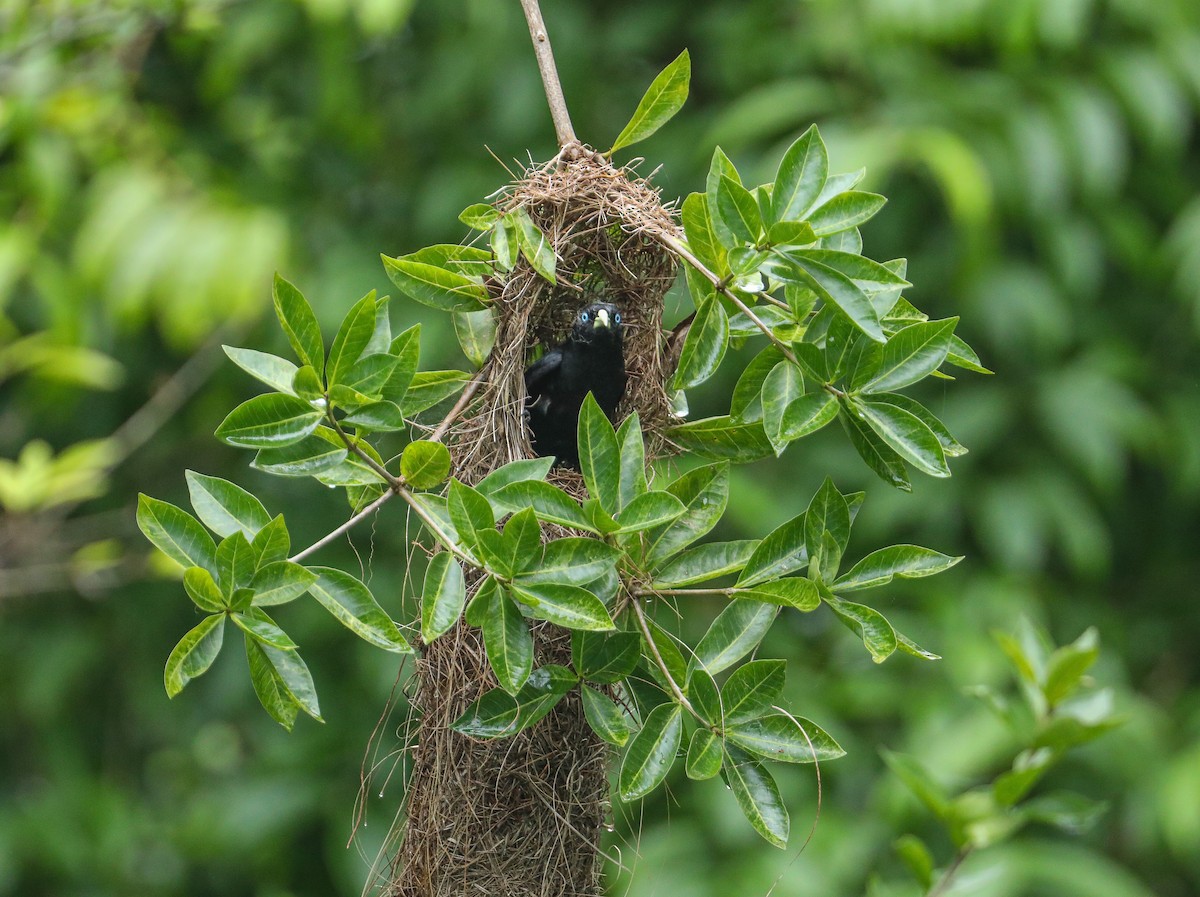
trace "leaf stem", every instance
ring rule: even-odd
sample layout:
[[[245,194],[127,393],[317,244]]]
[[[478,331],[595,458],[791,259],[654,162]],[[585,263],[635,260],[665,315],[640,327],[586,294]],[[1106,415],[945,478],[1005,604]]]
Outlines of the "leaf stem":
[[[655,642],[649,629],[645,614],[638,600],[635,598],[630,602],[640,631],[660,671],[668,684],[669,688],[679,704],[707,727],[708,723],[700,716],[673,678]]]
[[[956,856],[935,885],[925,897],[939,897],[947,891],[964,860],[968,857],[974,848],[968,845],[960,849]]]
[[[538,0],[520,0],[528,26],[559,146],[563,149],[579,142],[573,128],[558,74],[548,34],[541,13]]]
[[[362,520],[371,515],[380,507],[398,493],[390,489],[374,501],[355,514],[336,529],[288,559],[296,564],[326,545],[334,541],[353,527]]]

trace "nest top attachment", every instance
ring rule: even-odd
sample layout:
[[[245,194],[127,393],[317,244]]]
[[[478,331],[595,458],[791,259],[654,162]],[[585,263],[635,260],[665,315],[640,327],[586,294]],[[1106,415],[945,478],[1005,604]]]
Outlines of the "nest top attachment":
[[[543,279],[523,258],[504,281],[491,284],[497,310],[497,338],[487,368],[487,378],[474,409],[452,431],[451,438],[458,451],[457,475],[466,482],[476,482],[496,467],[533,454],[524,417],[524,372],[538,347],[556,346],[565,339],[580,308],[599,302],[614,304],[622,315],[625,362],[629,385],[617,411],[617,423],[633,410],[639,413],[649,454],[665,454],[671,446],[659,433],[674,422],[666,387],[673,364],[662,331],[663,299],[677,275],[677,262],[657,237],[666,235],[679,239],[679,227],[655,188],[626,169],[617,169],[597,155],[583,155],[530,168],[500,202],[501,212],[523,207],[551,244],[557,259],[555,284]]]

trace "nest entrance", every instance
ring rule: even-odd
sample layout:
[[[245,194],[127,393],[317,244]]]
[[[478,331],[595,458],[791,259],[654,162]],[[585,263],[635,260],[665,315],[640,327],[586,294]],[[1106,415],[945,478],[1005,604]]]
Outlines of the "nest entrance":
[[[600,897],[599,841],[608,809],[608,748],[588,727],[577,692],[568,694],[540,724],[507,740],[479,741],[454,733],[449,727],[472,701],[496,685],[479,633],[461,623],[428,647],[417,664],[418,684],[414,704],[421,715],[407,795],[407,822],[389,894],[407,897],[456,897],[475,893],[511,897]],[[678,267],[653,234],[678,235],[677,225],[656,191],[645,182],[592,157],[530,169],[500,205],[502,210],[523,206],[555,248],[558,284],[544,281],[523,260],[504,282],[492,285],[497,307],[497,341],[476,401],[446,435],[459,479],[472,484],[507,462],[533,456],[524,415],[524,371],[533,348],[563,341],[579,308],[595,301],[612,302],[622,311],[628,387],[617,417],[638,411],[650,456],[670,450],[659,434],[672,419],[665,387],[672,361],[662,334],[663,298],[674,281]],[[533,625],[536,664],[570,663],[570,634],[548,623]],[[553,474],[557,482],[579,498],[584,492],[580,476],[564,469]],[[567,535],[560,527],[544,527],[544,538]]]

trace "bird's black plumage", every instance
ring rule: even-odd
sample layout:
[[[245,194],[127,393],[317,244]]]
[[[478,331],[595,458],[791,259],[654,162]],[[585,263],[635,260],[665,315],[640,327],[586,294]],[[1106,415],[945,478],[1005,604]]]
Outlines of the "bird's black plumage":
[[[621,316],[615,305],[605,303],[596,303],[579,310],[570,334],[562,344],[550,349],[525,371],[528,419],[534,451],[541,456],[555,456],[560,465],[578,467],[577,431],[580,407],[588,391],[592,392],[602,410],[611,419],[625,391],[627,378],[624,363]]]

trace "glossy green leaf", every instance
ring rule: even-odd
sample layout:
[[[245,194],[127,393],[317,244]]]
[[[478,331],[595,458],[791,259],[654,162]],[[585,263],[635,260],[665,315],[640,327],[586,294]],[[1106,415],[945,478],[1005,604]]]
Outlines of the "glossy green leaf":
[[[777,617],[780,608],[774,605],[750,600],[738,600],[730,603],[716,618],[695,648],[692,664],[701,665],[713,676],[733,665],[756,648]]]
[[[518,583],[563,583],[582,586],[598,578],[614,565],[619,555],[615,548],[599,540],[579,537],[567,537],[554,540],[546,544],[539,561],[518,575]]]
[[[273,301],[276,314],[283,330],[302,364],[310,365],[319,375],[324,373],[324,344],[318,321],[311,307],[296,287],[276,274],[273,283]]]
[[[387,352],[389,346],[385,344],[383,352],[370,353],[370,343],[362,355],[343,376],[342,383],[350,389],[373,398],[381,398],[384,388],[401,362],[401,358]]]
[[[864,288],[895,287],[905,288],[912,285],[892,268],[856,253],[826,249],[800,249],[789,251],[789,258],[802,257],[838,271],[855,281]]]
[[[759,352],[749,364],[745,367],[736,384],[731,398],[730,411],[731,418],[740,423],[746,423],[763,420],[763,383],[767,377],[779,363],[783,361],[783,356],[778,347],[773,344],[769,344]]]
[[[878,314],[867,296],[855,282],[840,271],[800,255],[789,256],[793,264],[793,270],[803,283],[815,291],[818,296],[840,311],[857,328],[877,342],[884,342],[885,338]]]
[[[444,268],[407,259],[382,256],[388,275],[397,288],[419,303],[445,311],[470,312],[486,309],[489,298],[486,289],[469,277]]]
[[[215,576],[218,570],[216,559],[216,546],[213,539],[195,518],[178,507],[139,493],[137,513],[137,523],[141,531],[150,542],[168,557],[185,568],[196,566],[203,567]]]
[[[580,468],[590,496],[598,500],[607,513],[614,516],[621,507],[620,492],[621,456],[614,428],[590,392],[585,398],[580,409],[578,420],[578,443]]]
[[[421,613],[421,632],[423,641],[428,644],[450,629],[458,620],[463,610],[466,598],[465,580],[460,564],[449,552],[444,551],[437,554],[431,559],[427,568],[422,592]]]
[[[639,416],[635,410],[622,423],[616,433],[620,455],[620,508],[626,508],[636,497],[647,491],[645,452]]]
[[[1050,657],[1047,665],[1043,689],[1048,704],[1053,708],[1070,696],[1075,691],[1083,677],[1099,657],[1099,636],[1095,627],[1090,627],[1072,643],[1058,648]]]
[[[304,711],[317,721],[323,722],[311,673],[296,650],[282,650],[255,640],[246,634],[244,638],[253,683],[263,705],[274,718],[290,730],[296,711],[284,709],[281,717],[276,715],[280,703],[289,704]],[[271,698],[275,707],[268,706],[267,697]]]
[[[682,515],[686,509],[682,502],[673,494],[663,491],[651,491],[638,496],[623,510],[615,517],[620,526],[619,533],[642,531],[666,524]]]
[[[222,348],[226,354],[237,366],[276,391],[287,394],[293,394],[292,384],[298,367],[291,362],[270,354],[250,349],[232,347],[223,345]]]
[[[786,847],[790,826],[790,820],[775,781],[763,765],[735,747],[727,746],[723,770],[725,778],[743,814],[759,834],[771,844],[780,848]]]
[[[471,377],[468,373],[454,370],[446,371],[420,371],[413,376],[401,403],[404,413],[409,416],[415,415],[462,391]]]
[[[262,645],[255,640],[248,634],[244,634],[244,642],[252,684],[261,704],[272,718],[290,732],[293,728],[300,706],[287,690],[275,668],[267,658]]]
[[[755,660],[742,665],[733,672],[723,686],[721,692],[725,719],[728,724],[742,723],[766,715],[780,699],[785,682],[786,663],[782,660]]]
[[[653,620],[647,620],[647,626],[652,643],[643,642],[642,649],[648,668],[653,676],[665,690],[671,691],[671,685],[663,671],[664,665],[672,681],[681,688],[685,688],[688,677],[688,664],[684,656],[685,645]]]
[[[401,408],[391,401],[379,401],[360,406],[342,420],[343,426],[350,426],[361,432],[393,432],[406,429],[408,423]]]
[[[738,423],[728,416],[718,416],[695,421],[671,428],[666,435],[683,450],[692,451],[704,457],[722,459],[745,463],[774,455],[773,448],[760,423]]]
[[[700,304],[683,344],[673,383],[676,389],[690,388],[704,382],[715,373],[725,355],[729,340],[729,320],[724,308],[715,293],[711,293]]]
[[[201,521],[218,535],[223,537],[240,530],[248,539],[253,539],[259,530],[271,522],[271,517],[257,498],[239,486],[226,480],[201,474],[188,470],[185,474],[193,507]]]
[[[948,363],[964,369],[983,374],[992,374],[993,372],[982,365],[978,356],[972,348],[958,336],[954,334],[951,338],[949,351],[947,355]]]
[[[287,559],[290,552],[290,537],[282,514],[275,517],[272,521],[260,530],[251,543],[255,558],[255,569],[260,569],[270,564]]]
[[[786,411],[803,393],[803,382],[799,369],[787,360],[778,363],[763,380],[761,400],[763,428],[777,455],[782,453],[788,443],[783,433],[783,422]]]
[[[836,741],[818,726],[807,719],[776,713],[731,726],[726,730],[727,738],[746,750],[765,758],[784,762],[797,763],[822,762],[839,758],[845,754]]]
[[[502,486],[491,495],[491,501],[500,513],[514,512],[527,507],[532,508],[541,520],[573,528],[595,531],[590,519],[586,516],[578,503],[559,488],[545,481],[533,480],[522,480]]]
[[[794,608],[802,612],[807,612],[815,609],[820,605],[821,597],[817,584],[803,577],[788,577],[782,579],[761,583],[735,593],[739,600],[750,600]]]
[[[504,590],[500,588],[498,599],[492,602],[489,612],[482,625],[484,643],[490,665],[501,687],[508,693],[516,695],[524,685],[532,671],[534,656],[533,640],[523,616]]]
[[[500,214],[493,206],[483,203],[476,203],[469,206],[460,213],[458,218],[462,223],[475,230],[488,231],[500,220]]]
[[[183,580],[185,591],[198,608],[209,613],[221,613],[227,605],[227,599],[209,571],[202,567],[194,566],[188,568],[184,573]]]
[[[553,247],[544,234],[531,219],[526,209],[521,207],[508,215],[514,225],[520,252],[539,275],[551,283],[555,283],[557,259]]]
[[[638,633],[621,631],[604,633],[576,630],[572,632],[572,661],[579,675],[587,680],[608,684],[614,683],[634,672],[641,655],[642,638]]]
[[[344,319],[332,343],[327,362],[328,382],[332,385],[348,382],[350,371],[358,361],[367,345],[370,341],[375,330],[377,305],[373,290],[352,307]]]
[[[860,225],[871,219],[886,203],[886,198],[877,194],[858,191],[846,191],[834,197],[812,212],[808,217],[808,221],[818,236],[840,232]]]
[[[486,693],[470,705],[452,725],[453,729],[462,734],[484,739],[510,736],[518,731],[519,708],[516,699],[498,687]]]
[[[472,550],[477,546],[478,540],[476,533],[482,530],[495,530],[495,520],[491,506],[487,499],[471,487],[452,477],[450,484],[448,498],[448,508],[451,520],[463,545]]]
[[[266,564],[255,571],[249,587],[254,591],[253,604],[258,607],[279,605],[292,601],[306,592],[317,579],[316,575],[301,565],[290,561],[282,560]]]
[[[602,602],[590,592],[580,587],[561,583],[532,583],[523,581],[513,584],[513,591],[516,598],[529,607],[531,615],[570,629],[584,629],[598,631],[614,629],[614,624]]]
[[[452,317],[454,330],[460,345],[468,360],[477,367],[485,363],[493,348],[496,336],[496,315],[492,309],[473,312],[455,312]]]
[[[723,743],[710,729],[698,728],[692,735],[686,757],[685,769],[688,777],[694,780],[704,780],[714,777],[720,772],[723,758]]]
[[[916,578],[933,575],[954,566],[963,559],[942,554],[933,550],[913,545],[897,545],[874,551],[853,565],[848,572],[835,581],[833,588],[840,593],[866,589],[884,585],[892,581],[893,577]]]
[[[829,596],[824,599],[838,618],[852,631],[859,635],[876,663],[881,663],[897,650],[897,636],[889,622],[878,611],[860,604],[849,602]]]
[[[323,412],[305,401],[295,397],[276,393],[254,397],[235,408],[216,429],[216,436],[232,446],[252,448],[277,448],[295,443],[313,432],[322,420]]]
[[[294,650],[298,645],[262,610],[256,607],[249,607],[245,611],[236,613],[230,615],[233,622],[246,633],[259,642],[283,650]]]
[[[887,483],[905,492],[910,492],[912,488],[903,461],[897,453],[885,443],[865,421],[859,416],[855,407],[848,402],[843,402],[840,418],[854,448],[871,469]]]
[[[653,585],[657,588],[679,588],[693,585],[738,572],[745,564],[758,545],[758,540],[740,540],[731,542],[707,543],[684,550],[656,571]]]
[[[826,148],[817,128],[813,125],[791,145],[782,158],[776,176],[772,193],[773,221],[797,221],[803,218],[816,201],[828,177],[828,160]]]
[[[549,664],[533,671],[526,683],[516,696],[512,696],[500,689],[494,689],[469,706],[460,718],[451,725],[454,730],[466,735],[482,738],[492,738],[508,736],[533,726],[548,714],[558,702],[577,682],[577,677],[564,667]]]
[[[723,175],[718,184],[716,196],[716,212],[737,241],[748,243],[757,243],[763,235],[764,226],[758,206],[753,196],[738,182]]]
[[[586,720],[594,732],[604,741],[618,747],[622,747],[628,742],[632,729],[629,719],[612,699],[584,684],[581,688],[582,702]]]
[[[828,476],[811,501],[805,515],[805,542],[810,561],[809,576],[829,582],[836,576],[843,553],[849,540],[850,530],[849,505]],[[826,542],[824,537],[827,533],[831,538],[831,542]]]
[[[722,462],[696,468],[681,475],[667,486],[667,490],[684,504],[685,512],[669,524],[651,531],[646,537],[647,559],[652,565],[665,560],[705,535],[716,525],[725,511],[729,494],[729,464]]]
[[[292,477],[315,476],[333,470],[347,460],[349,453],[336,435],[328,431],[337,442],[332,442],[322,434],[323,428],[318,428],[317,432],[289,445],[279,448],[261,449],[251,463],[252,468],[275,475]]]
[[[497,267],[503,272],[511,272],[515,266],[520,252],[519,239],[514,222],[505,216],[491,231],[489,242]]]
[[[801,513],[778,527],[764,538],[746,564],[737,582],[738,587],[748,587],[784,576],[802,568],[809,562],[805,541],[805,515]]]
[[[324,384],[320,376],[312,366],[305,364],[296,370],[291,386],[287,392],[309,402],[323,398],[325,393]]]
[[[519,482],[544,480],[553,464],[553,458],[523,459],[511,462],[493,471],[476,484],[477,491],[489,498],[506,486]]]
[[[662,784],[675,760],[682,734],[682,709],[676,704],[664,704],[657,707],[648,714],[641,729],[630,742],[622,762],[618,776],[618,790],[623,801],[629,802],[645,796]]]
[[[800,396],[786,407],[780,426],[780,438],[788,443],[818,431],[838,417],[839,407],[834,394],[822,390]]]
[[[967,453],[968,449],[956,440],[942,421],[936,417],[923,405],[907,396],[894,393],[880,393],[871,396],[871,401],[876,403],[881,402],[894,405],[916,417],[934,433],[947,458],[957,457]]]
[[[868,392],[890,392],[921,380],[940,367],[945,360],[950,346],[950,338],[958,321],[957,316],[943,320],[913,323],[892,335],[884,347],[880,365],[875,375],[863,389]]]
[[[191,681],[208,670],[222,647],[225,617],[224,613],[215,613],[206,617],[180,640],[169,655],[164,672],[164,685],[169,698],[173,698]]]
[[[870,428],[899,456],[926,474],[937,477],[949,477],[950,473],[941,444],[931,429],[916,416],[895,405],[865,398],[852,404]]]
[[[690,76],[690,57],[686,49],[658,74],[641,99],[632,117],[619,134],[609,151],[610,155],[618,150],[643,140],[650,136],[675,115],[683,105],[688,95]]]
[[[778,221],[768,227],[767,242],[772,246],[781,246],[788,247],[803,246],[815,242],[817,238],[811,226],[805,221]]]
[[[712,271],[720,276],[726,273],[726,252],[718,240],[707,198],[704,194],[692,193],[684,200],[681,210],[681,219],[689,247],[694,255]]]
[[[368,643],[395,653],[411,653],[412,649],[396,627],[394,623],[376,602],[366,585],[348,573],[328,567],[311,567],[311,571],[319,578],[308,590],[338,621]]]

